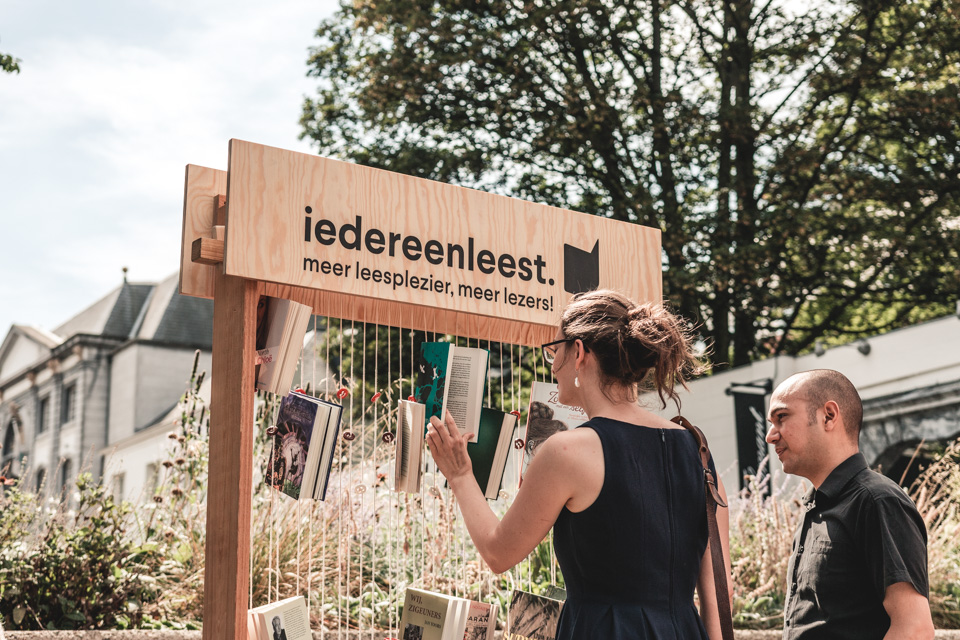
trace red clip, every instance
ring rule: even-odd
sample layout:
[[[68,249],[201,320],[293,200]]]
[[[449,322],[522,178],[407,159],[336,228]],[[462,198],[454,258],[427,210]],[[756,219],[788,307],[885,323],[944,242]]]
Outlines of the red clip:
[[[371,399],[371,403],[375,402],[382,396],[382,392],[378,391],[373,395]]]
[[[509,413],[516,416],[519,421],[521,417],[520,411],[518,410],[514,410]]]
[[[408,396],[407,400],[412,402],[416,402],[416,397],[413,395],[409,395],[411,396]]]
[[[348,389],[344,388],[340,388],[336,393],[336,395],[337,399],[342,400],[347,397],[349,393]]]
[[[305,394],[305,390],[302,388],[299,387],[295,389],[294,392],[297,393]]]

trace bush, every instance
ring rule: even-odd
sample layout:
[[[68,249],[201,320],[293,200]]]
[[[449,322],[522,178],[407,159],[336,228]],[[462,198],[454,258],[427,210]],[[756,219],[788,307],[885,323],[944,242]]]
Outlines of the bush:
[[[52,510],[44,508],[36,497],[23,491],[19,483],[3,493],[0,504],[4,516],[0,525],[0,612],[7,628],[29,630],[52,629],[123,629],[136,627],[141,619],[144,604],[158,599],[157,583],[153,578],[157,557],[153,545],[134,545],[124,534],[130,506],[117,504],[101,485],[94,483],[90,475],[82,472],[77,479],[77,508],[73,512],[65,510],[68,500],[59,501]],[[23,532],[34,532],[25,537]]]

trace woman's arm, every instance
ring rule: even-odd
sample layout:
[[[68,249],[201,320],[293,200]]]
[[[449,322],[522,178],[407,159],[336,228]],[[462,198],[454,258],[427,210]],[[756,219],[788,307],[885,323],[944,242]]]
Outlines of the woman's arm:
[[[700,606],[700,614],[709,638],[713,640],[718,640],[722,638],[710,546],[709,542],[701,561],[697,589]],[[725,568],[724,574],[726,578],[731,607],[733,603],[733,595],[731,577],[731,564],[729,548],[729,508],[717,507],[717,521]],[[724,502],[729,504],[722,482],[718,479],[718,487],[720,495]]]
[[[469,533],[481,556],[494,572],[501,573],[513,567],[529,554],[546,536],[565,504],[573,497],[585,460],[582,441],[592,436],[599,442],[592,430],[584,429],[558,433],[544,441],[527,470],[520,491],[501,522],[490,507],[474,477],[470,460],[467,454],[466,439],[460,433],[448,412],[443,423],[434,416],[428,428],[427,442],[439,469],[446,478],[457,499]]]

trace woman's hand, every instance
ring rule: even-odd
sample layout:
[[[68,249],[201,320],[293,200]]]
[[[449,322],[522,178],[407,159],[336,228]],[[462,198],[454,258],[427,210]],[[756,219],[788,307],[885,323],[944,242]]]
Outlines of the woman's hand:
[[[443,423],[435,416],[431,418],[427,431],[427,442],[431,453],[440,471],[451,485],[453,480],[466,476],[472,476],[472,464],[467,452],[467,438],[460,433],[450,413],[446,410]]]

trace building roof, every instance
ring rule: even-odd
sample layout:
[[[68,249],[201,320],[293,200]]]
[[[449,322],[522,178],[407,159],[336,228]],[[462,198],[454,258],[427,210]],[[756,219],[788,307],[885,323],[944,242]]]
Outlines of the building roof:
[[[178,274],[174,273],[160,282],[134,283],[125,281],[109,293],[69,319],[52,332],[36,327],[16,324],[12,326],[0,347],[0,386],[12,378],[17,378],[48,360],[56,347],[75,338],[94,337],[115,341],[118,346],[131,340],[157,342],[169,345],[208,350],[212,348],[213,303],[209,300],[183,296],[177,291]]]

